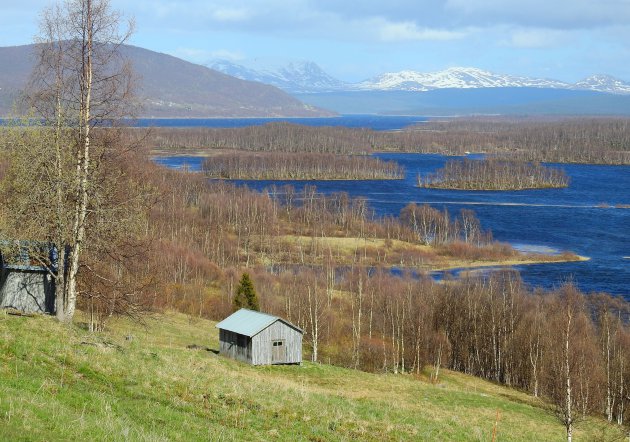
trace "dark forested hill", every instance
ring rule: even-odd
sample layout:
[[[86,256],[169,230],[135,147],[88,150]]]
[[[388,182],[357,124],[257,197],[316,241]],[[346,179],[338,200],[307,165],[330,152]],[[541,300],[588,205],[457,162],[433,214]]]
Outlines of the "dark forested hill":
[[[139,78],[137,92],[143,109],[140,115],[148,117],[268,117],[281,116],[285,117],[324,116],[331,113],[304,104],[286,93],[272,86],[238,79],[200,65],[193,64],[172,56],[132,46],[125,46],[122,53],[133,62],[134,71]],[[0,115],[6,115],[11,109],[11,105],[25,84],[33,64],[34,45],[0,48]]]

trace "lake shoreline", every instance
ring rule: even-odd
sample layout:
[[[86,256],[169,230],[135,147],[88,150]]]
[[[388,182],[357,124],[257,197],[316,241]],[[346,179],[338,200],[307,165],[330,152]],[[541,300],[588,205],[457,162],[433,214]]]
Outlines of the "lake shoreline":
[[[627,264],[629,259],[630,239],[623,226],[630,225],[630,176],[628,166],[568,164],[564,166],[571,181],[569,187],[560,189],[540,189],[504,192],[496,191],[458,191],[439,189],[428,189],[416,187],[417,174],[431,173],[443,166],[450,156],[434,154],[384,152],[376,154],[380,159],[396,161],[407,170],[407,177],[403,180],[359,181],[305,181],[265,180],[255,181],[237,180],[228,182],[260,191],[272,186],[292,185],[297,193],[302,192],[304,186],[313,185],[325,195],[344,191],[351,197],[364,197],[377,217],[388,216],[399,216],[401,210],[409,203],[428,204],[440,210],[448,209],[452,215],[463,209],[469,209],[475,212],[483,228],[491,231],[496,240],[514,245],[525,244],[558,250],[570,250],[579,255],[591,257],[589,261],[554,263],[539,266],[532,263],[516,262],[523,279],[529,286],[552,289],[568,279],[573,280],[580,289],[586,292],[606,292],[630,299],[630,268]],[[165,166],[177,168],[187,165],[191,171],[199,170],[203,158],[189,155],[193,150],[177,150],[182,155],[171,155],[176,149],[160,151],[166,155],[154,160]],[[492,267],[490,262],[476,262],[475,267]],[[201,149],[200,154],[213,153],[212,149]]]
[[[514,259],[510,259],[502,261],[473,261],[467,264],[462,265],[458,264],[449,264],[449,265],[431,269],[431,271],[440,271],[474,269],[481,269],[487,267],[513,267],[523,265],[554,264],[563,263],[582,262],[591,261],[590,257],[578,255],[573,255],[572,257],[564,259],[552,260],[548,259],[551,255],[545,255],[539,259],[528,259],[522,260]]]
[[[560,186],[548,186],[528,187],[508,188],[510,189],[502,188],[467,188],[449,187],[435,186],[419,185],[416,187],[426,189],[449,190],[463,192],[479,191],[484,192],[509,192],[529,190],[538,190],[559,189],[563,189],[569,187],[568,185]]]

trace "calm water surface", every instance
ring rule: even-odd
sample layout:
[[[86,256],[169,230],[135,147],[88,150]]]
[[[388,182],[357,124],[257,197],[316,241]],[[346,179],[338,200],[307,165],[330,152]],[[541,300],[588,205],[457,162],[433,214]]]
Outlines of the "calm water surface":
[[[138,127],[195,127],[230,128],[243,127],[278,122],[288,122],[318,127],[327,126],[336,126],[352,128],[367,128],[375,130],[399,130],[416,123],[425,122],[427,118],[419,116],[390,116],[368,115],[342,115],[337,117],[319,118],[221,118],[199,119],[138,119],[134,125]]]
[[[615,206],[630,205],[630,166],[553,165],[564,169],[572,181],[567,189],[548,189],[501,192],[459,191],[416,188],[416,174],[432,172],[444,164],[446,157],[439,155],[377,153],[380,159],[396,161],[407,169],[405,180],[384,181],[234,181],[260,191],[272,184],[291,184],[299,191],[305,184],[315,184],[320,192],[329,193],[342,191],[354,196],[365,196],[378,215],[398,215],[401,209],[410,202],[427,203],[440,209],[446,207],[452,214],[465,207],[475,211],[485,229],[491,229],[496,240],[508,242],[518,247],[528,248],[532,247],[560,251],[567,250],[592,258],[586,262],[518,266],[524,280],[530,285],[552,288],[571,278],[583,291],[603,291],[630,298],[630,209]],[[180,167],[185,164],[195,171],[199,169],[202,159],[193,157],[163,157],[155,161],[170,167]]]

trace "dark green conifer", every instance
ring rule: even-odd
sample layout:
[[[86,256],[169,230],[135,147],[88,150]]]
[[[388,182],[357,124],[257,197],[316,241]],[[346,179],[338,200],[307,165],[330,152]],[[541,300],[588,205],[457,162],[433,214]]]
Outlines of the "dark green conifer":
[[[236,295],[234,298],[233,302],[235,310],[242,308],[246,308],[252,310],[259,311],[259,304],[257,295],[250,277],[248,273],[243,273],[242,277],[237,288]]]

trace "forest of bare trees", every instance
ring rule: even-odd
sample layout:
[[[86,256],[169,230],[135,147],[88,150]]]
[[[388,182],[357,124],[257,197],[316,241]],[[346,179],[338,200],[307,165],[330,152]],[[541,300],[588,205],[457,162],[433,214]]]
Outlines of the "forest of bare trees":
[[[334,127],[312,127],[286,123],[279,123],[231,129],[193,128],[153,128],[150,138],[150,146],[156,149],[234,149],[256,151],[310,152],[348,154],[362,154],[380,151],[431,153],[462,155],[466,152],[479,152],[504,155],[509,158],[527,161],[606,164],[630,164],[630,119],[610,118],[509,119],[505,118],[466,118],[443,121],[429,121],[400,131],[390,132]],[[130,136],[136,131],[131,129]]]
[[[203,170],[210,178],[245,179],[314,180],[363,180],[400,179],[404,178],[404,169],[393,161],[385,161],[370,156],[348,155],[339,155],[328,153],[288,153],[280,152],[258,153],[240,153],[236,152],[213,155],[203,161]]]
[[[366,154],[373,150],[374,143],[373,138],[378,133],[367,129],[353,129],[342,127],[315,127],[283,122],[266,124],[261,126],[250,126],[239,128],[152,128],[149,142],[152,147],[160,149],[180,149],[191,148],[228,149],[254,151],[281,152],[298,152],[352,154]]]
[[[488,158],[481,160],[464,159],[448,160],[443,168],[424,176],[418,176],[418,187],[466,190],[515,190],[541,188],[560,188],[568,186],[569,180],[563,170],[544,166],[539,163],[532,163],[521,161]]]
[[[533,396],[547,398],[554,403],[561,422],[566,420],[569,413],[574,423],[587,414],[598,414],[620,424],[628,419],[630,343],[627,303],[604,295],[584,295],[568,283],[551,292],[531,292],[525,288],[516,272],[506,271],[444,284],[436,284],[429,279],[392,276],[386,269],[369,273],[362,269],[353,269],[337,280],[327,280],[324,272],[305,271],[274,276],[258,273],[255,280],[267,295],[262,301],[263,308],[285,315],[305,329],[307,341],[312,349],[317,348],[317,359],[366,370],[384,372],[409,372],[428,375],[435,382],[439,382],[439,369],[444,367],[529,391]],[[317,328],[311,318],[314,310],[320,319]]]
[[[495,153],[505,155],[509,158],[527,161],[604,164],[630,164],[630,118],[560,118],[550,119],[528,118],[483,118],[463,118],[445,122],[433,122],[415,128],[449,151],[456,152],[469,151]]]
[[[185,244],[182,249],[200,250],[201,254],[223,268],[233,266],[251,266],[263,263],[271,267],[285,264],[320,265],[329,262],[339,265],[357,264],[372,265],[425,266],[447,258],[500,260],[513,258],[517,253],[510,246],[491,242],[491,233],[482,230],[478,220],[472,211],[467,210],[451,215],[445,210],[437,210],[427,205],[419,206],[412,204],[403,209],[401,217],[376,218],[364,198],[350,198],[346,193],[320,194],[314,186],[306,185],[299,192],[291,185],[271,186],[261,193],[223,182],[204,183],[202,177],[168,170],[158,184],[166,195],[152,213],[154,235],[164,242],[170,240]],[[183,273],[191,271],[184,260],[178,263],[164,262],[164,268],[181,268]],[[336,238],[354,241],[353,246],[342,246],[324,240]],[[434,245],[432,250],[422,249],[419,245]],[[160,259],[169,259],[169,254],[162,254]]]

